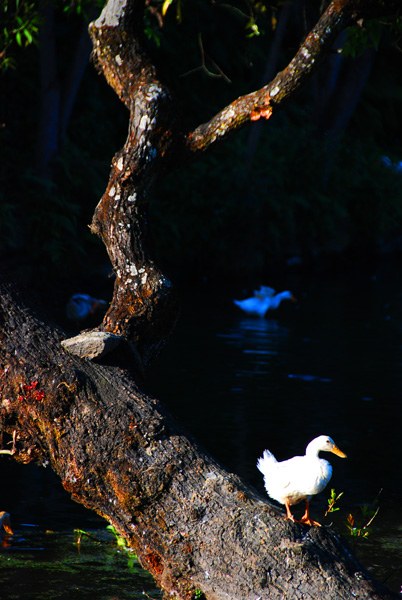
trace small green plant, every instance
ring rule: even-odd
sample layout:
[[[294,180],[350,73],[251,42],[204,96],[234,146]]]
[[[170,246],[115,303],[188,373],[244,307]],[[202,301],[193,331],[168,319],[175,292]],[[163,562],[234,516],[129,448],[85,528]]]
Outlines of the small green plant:
[[[127,564],[128,568],[136,568],[138,561],[137,557],[135,553],[128,545],[126,541],[117,531],[112,525],[107,525],[106,530],[110,531],[114,535],[118,548],[127,551]],[[87,539],[97,544],[110,544],[110,540],[100,539],[89,533],[84,530],[78,529],[74,529],[74,532],[77,537],[75,543],[80,549],[83,538]]]
[[[336,505],[336,504],[343,494],[343,492],[338,493],[337,495],[335,489],[331,489],[331,492],[330,497],[328,500],[328,507],[326,511],[324,516],[326,517],[329,513],[331,513],[341,510]]]
[[[116,542],[119,549],[123,549],[129,553],[128,567],[134,567],[137,561],[137,556],[132,548],[130,548],[127,542],[118,532],[111,524],[110,524],[105,528],[109,531],[115,536]]]
[[[81,545],[82,539],[84,537],[91,539],[93,541],[98,544],[103,543],[91,534],[83,530],[79,529],[74,529],[74,533],[76,534],[77,538],[75,542],[76,545],[79,546]]]
[[[355,542],[357,543],[359,539],[366,539],[372,532],[371,525],[373,522],[379,511],[378,501],[381,490],[372,504],[365,504],[360,507],[360,511],[358,515],[350,513],[344,522],[349,536],[355,538]],[[337,503],[342,496],[343,492],[337,494],[335,489],[331,489],[330,497],[328,499],[328,507],[325,513],[325,517],[329,514],[340,510]]]
[[[377,496],[371,504],[365,504],[360,507],[360,514],[357,516],[353,514],[349,514],[345,523],[347,531],[349,536],[355,539],[355,548],[360,539],[367,539],[372,532],[371,525],[379,512],[379,508],[378,504],[380,495],[382,490],[380,490]]]
[[[358,519],[354,514],[349,514],[345,523],[348,533],[351,537],[360,538],[367,538],[371,534],[372,530],[370,526],[377,515],[380,507],[376,506],[376,502],[371,505],[363,505],[360,510],[361,510],[360,518]]]
[[[116,542],[119,548],[127,550],[129,549],[128,545],[126,541],[117,531],[114,527],[114,526],[110,524],[105,528],[109,531],[115,536]]]

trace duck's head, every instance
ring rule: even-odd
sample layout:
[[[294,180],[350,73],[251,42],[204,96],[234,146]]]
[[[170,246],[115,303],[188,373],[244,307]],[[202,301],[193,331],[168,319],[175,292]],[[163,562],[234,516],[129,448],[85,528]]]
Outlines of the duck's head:
[[[282,300],[290,300],[293,302],[297,302],[296,298],[293,296],[292,292],[286,290],[280,294]]]
[[[336,445],[334,441],[330,437],[325,435],[321,435],[313,440],[309,443],[306,449],[306,454],[317,454],[321,451],[326,451],[331,452],[342,458],[347,458],[346,454],[341,451]]]

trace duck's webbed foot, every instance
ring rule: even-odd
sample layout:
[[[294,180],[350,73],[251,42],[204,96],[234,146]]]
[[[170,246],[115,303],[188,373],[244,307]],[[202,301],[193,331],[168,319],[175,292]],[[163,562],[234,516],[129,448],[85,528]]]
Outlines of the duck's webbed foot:
[[[285,502],[286,514],[286,519],[291,521],[296,522],[296,521],[290,510],[290,506],[288,502]]]
[[[309,503],[306,499],[305,504],[305,512],[301,519],[300,519],[299,523],[306,524],[310,526],[320,526],[322,525],[318,522],[310,518],[309,511]]]
[[[321,524],[318,522],[309,518],[306,518],[304,514],[303,517],[298,522],[302,524],[306,524],[312,526],[320,526],[321,528]]]
[[[306,500],[305,502],[306,506],[304,515],[302,516],[300,520],[295,519],[290,510],[290,506],[288,502],[285,502],[286,512],[286,519],[291,521],[297,523],[303,524],[311,526],[321,526],[321,524],[315,520],[311,519],[309,512],[309,502]]]

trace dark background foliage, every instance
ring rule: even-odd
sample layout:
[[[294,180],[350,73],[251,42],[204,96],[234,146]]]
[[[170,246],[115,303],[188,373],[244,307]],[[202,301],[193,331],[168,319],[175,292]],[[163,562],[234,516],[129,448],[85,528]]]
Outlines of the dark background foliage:
[[[243,280],[258,277],[272,271],[320,261],[363,259],[401,251],[402,173],[395,168],[402,158],[402,71],[397,28],[377,22],[352,29],[339,43],[346,51],[331,56],[301,95],[284,110],[260,127],[257,148],[250,147],[249,134],[255,123],[196,163],[171,174],[158,184],[150,204],[151,224],[157,252],[166,269],[177,279]],[[66,134],[52,163],[52,177],[44,177],[38,170],[36,152],[41,94],[40,44],[7,49],[15,64],[4,69],[1,78],[0,105],[0,180],[0,252],[4,264],[26,265],[25,277],[41,280],[42,273],[78,279],[107,261],[103,248],[88,227],[95,206],[106,185],[111,158],[125,141],[128,113],[90,63],[84,72]],[[190,127],[205,121],[236,97],[260,87],[284,6],[237,2],[231,3],[201,1],[174,3],[166,13],[162,30],[150,11],[145,21],[150,53],[179,100],[185,124]],[[83,5],[75,13],[67,3],[57,3],[54,24],[58,73],[61,80],[68,69],[86,14]],[[284,68],[319,15],[319,3],[295,2],[273,64],[274,72]],[[370,73],[362,92],[353,89],[350,114],[344,123],[333,128],[334,116],[347,107],[341,102],[326,106],[322,99],[330,88],[338,93],[346,87],[344,72],[366,52],[371,52]]]

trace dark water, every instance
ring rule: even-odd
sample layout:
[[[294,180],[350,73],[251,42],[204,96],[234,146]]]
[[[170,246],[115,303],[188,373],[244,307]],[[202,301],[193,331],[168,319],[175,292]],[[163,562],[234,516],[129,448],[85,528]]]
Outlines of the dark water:
[[[136,600],[150,598],[154,600],[161,600],[162,596],[151,576],[140,567],[133,554],[119,547],[113,534],[106,530],[107,522],[72,501],[64,491],[58,478],[49,470],[30,465],[24,466],[13,463],[11,459],[2,456],[0,463],[1,482],[0,507],[11,513],[11,520],[14,536],[4,536],[0,546],[0,600]],[[77,530],[84,530],[88,535],[82,535],[80,544]]]
[[[399,269],[385,265],[376,270],[310,278],[295,275],[280,287],[292,289],[298,300],[297,306],[289,303],[265,319],[247,319],[231,304],[232,296],[241,297],[241,291],[218,293],[207,286],[184,297],[182,317],[168,346],[150,376],[149,387],[212,454],[263,493],[262,478],[254,465],[264,448],[269,448],[280,460],[303,452],[307,443],[319,434],[329,434],[349,457],[346,461],[331,455],[333,478],[328,489],[312,502],[312,517],[324,523],[333,522],[342,533],[346,533],[345,521],[350,512],[359,520],[362,506],[371,504],[379,494],[380,509],[371,526],[372,532],[367,539],[359,540],[356,549],[364,564],[397,592],[402,587],[402,517],[400,511],[402,496],[401,466],[402,462],[401,427],[402,405],[402,289]],[[28,598],[120,600],[150,596],[158,598],[151,579],[131,564],[125,552],[118,551],[114,543],[84,544],[80,551],[74,543],[74,528],[88,529],[102,538],[107,524],[69,500],[57,479],[48,470],[15,465],[8,457],[0,456],[0,510],[11,511],[15,536],[10,540],[11,546],[0,550],[0,598]],[[343,494],[337,512],[323,519],[331,486]],[[21,581],[31,580],[35,596]],[[56,567],[55,558],[65,564],[59,572]],[[273,285],[272,280],[255,283]]]
[[[125,551],[118,552],[111,537],[102,530],[91,532],[91,537],[85,535],[79,546],[77,542],[78,536],[71,531],[50,531],[31,524],[20,524],[10,547],[1,549],[0,590],[0,598],[39,600],[46,598],[53,600],[112,599],[128,599],[161,598],[161,594],[155,591],[155,586],[147,573],[143,571],[136,560]]]
[[[248,318],[231,305],[231,294],[215,296],[207,288],[185,302],[182,319],[170,345],[154,373],[153,390],[189,428],[203,444],[231,470],[235,471],[263,493],[262,477],[254,464],[265,448],[269,448],[280,461],[303,452],[308,442],[319,434],[329,434],[349,457],[346,461],[331,455],[333,475],[329,488],[312,502],[312,516],[322,523],[334,523],[341,532],[347,534],[345,522],[350,513],[363,524],[361,512],[364,505],[372,505],[378,496],[379,511],[370,528],[372,532],[366,540],[349,539],[366,566],[374,569],[375,575],[399,593],[402,585],[402,516],[400,510],[402,499],[402,448],[401,441],[402,409],[402,290],[399,269],[385,265],[377,270],[310,278],[296,276],[280,289],[290,288],[298,298],[297,306],[289,303],[264,319]],[[340,510],[323,519],[331,487],[344,494],[338,505]]]

